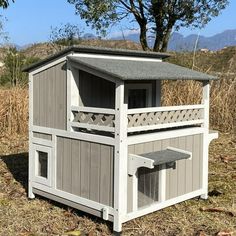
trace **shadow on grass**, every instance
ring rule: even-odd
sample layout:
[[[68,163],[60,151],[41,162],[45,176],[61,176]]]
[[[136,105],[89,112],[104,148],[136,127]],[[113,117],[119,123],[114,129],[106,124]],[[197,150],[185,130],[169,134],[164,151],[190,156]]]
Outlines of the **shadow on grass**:
[[[20,183],[27,193],[28,193],[28,152],[25,153],[13,154],[5,156],[0,157],[2,160],[6,165],[9,171],[12,175],[15,180],[16,181]],[[112,232],[112,223],[105,221],[100,218],[84,212],[70,207],[66,205],[60,203],[46,198],[38,195],[36,195],[36,198],[40,200],[45,201],[53,205],[63,209],[69,212],[74,213],[80,217],[85,217],[89,219],[94,222],[101,224],[101,223],[106,224],[110,231]]]
[[[27,193],[28,191],[28,152],[24,152],[26,153],[13,154],[5,156],[1,156],[1,158],[6,165],[9,171],[13,176],[14,179],[21,184],[26,191]]]

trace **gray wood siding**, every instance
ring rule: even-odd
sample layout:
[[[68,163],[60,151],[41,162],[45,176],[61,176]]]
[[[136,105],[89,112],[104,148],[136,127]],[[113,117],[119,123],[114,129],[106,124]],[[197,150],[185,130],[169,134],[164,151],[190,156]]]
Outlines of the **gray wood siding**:
[[[66,69],[66,62],[62,62],[33,76],[33,124],[39,126],[47,127],[52,128],[66,130],[66,117],[67,113],[66,98],[67,97],[66,90],[67,92],[66,85],[66,80],[67,76]]]
[[[200,189],[201,189],[202,177],[203,153],[203,138],[202,134],[188,136],[155,141],[132,145],[129,146],[129,153],[138,154],[162,150],[169,146],[174,147],[192,152],[193,155],[191,160],[183,160],[177,161],[175,168],[166,168],[166,200]],[[139,188],[138,196],[141,200],[139,198],[139,206],[143,206],[144,204],[148,204],[152,202],[152,199],[157,200],[158,192],[158,183],[155,189],[149,186],[154,184],[158,179],[158,168],[155,175],[152,170],[145,168],[141,168],[138,172],[138,176],[140,177],[138,181],[138,190]],[[130,199],[133,194],[129,188],[128,191],[128,199]],[[129,200],[130,205],[131,201]]]
[[[57,137],[57,188],[64,191],[101,203],[109,206],[113,206],[113,185],[114,161],[113,146],[109,146],[90,142],[72,139],[61,137]]]
[[[81,70],[79,70],[79,88],[80,98],[79,102],[80,106],[94,107],[109,108],[114,109],[115,105],[115,84],[111,82],[93,75]]]
[[[47,140],[52,140],[52,135],[48,134],[41,133],[37,132],[33,132],[33,137]]]

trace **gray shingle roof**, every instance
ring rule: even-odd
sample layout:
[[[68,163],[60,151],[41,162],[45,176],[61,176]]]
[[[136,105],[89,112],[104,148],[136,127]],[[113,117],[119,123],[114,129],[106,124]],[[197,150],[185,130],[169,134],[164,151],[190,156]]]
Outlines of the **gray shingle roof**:
[[[171,55],[167,53],[147,52],[148,51],[135,50],[119,49],[111,48],[100,47],[86,46],[70,46],[72,47],[68,47],[61,51],[42,60],[27,67],[23,69],[24,72],[28,72],[34,70],[34,69],[46,64],[55,59],[63,56],[73,52],[78,53],[99,54],[108,55],[127,56],[155,58],[163,59],[168,57]]]
[[[68,59],[73,62],[95,71],[99,71],[99,72],[117,79],[126,80],[175,80],[179,79],[186,80],[212,80],[217,79],[216,77],[199,72],[166,62],[145,61],[123,60],[113,59],[81,58],[77,56],[69,56]]]

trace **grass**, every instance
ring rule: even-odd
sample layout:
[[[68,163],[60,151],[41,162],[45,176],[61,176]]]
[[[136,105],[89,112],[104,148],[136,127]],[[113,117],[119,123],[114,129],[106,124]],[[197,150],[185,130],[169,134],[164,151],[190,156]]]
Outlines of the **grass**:
[[[27,199],[28,158],[27,148],[28,142],[26,136],[15,136],[13,139],[10,135],[8,138],[1,138],[0,153],[1,157],[0,162],[0,235],[4,236],[11,235],[29,236],[50,235],[64,235],[69,231],[79,230],[86,235],[111,235],[112,224],[101,220],[97,218],[46,199],[38,197],[34,200]],[[202,207],[210,208],[219,207],[223,208],[227,210],[236,211],[236,138],[229,134],[221,134],[219,139],[213,142],[210,148],[209,192],[216,190],[222,193],[218,196],[210,196],[208,200],[193,199],[128,222],[123,225],[123,235],[216,235],[221,231],[236,232],[236,215],[233,216],[226,212],[213,212],[201,211]]]

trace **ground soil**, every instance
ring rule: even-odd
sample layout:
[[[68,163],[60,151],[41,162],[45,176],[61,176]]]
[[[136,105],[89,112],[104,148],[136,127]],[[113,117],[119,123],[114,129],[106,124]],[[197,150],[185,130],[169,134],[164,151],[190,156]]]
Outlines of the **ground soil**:
[[[84,235],[111,235],[113,225],[97,218],[84,213],[37,196],[34,200],[27,199],[27,185],[28,153],[27,149],[28,143],[27,138],[21,136],[15,137],[3,135],[0,140],[0,235],[4,236],[13,235],[25,236],[48,235],[66,235],[70,231],[74,231],[74,235],[79,235],[78,230]],[[232,235],[236,234],[236,138],[229,134],[221,134],[219,139],[213,142],[210,147],[209,182],[209,196],[208,200],[194,199],[187,201],[131,221],[123,225],[123,235],[197,235],[201,236],[212,235]],[[221,209],[217,212],[213,209]]]

